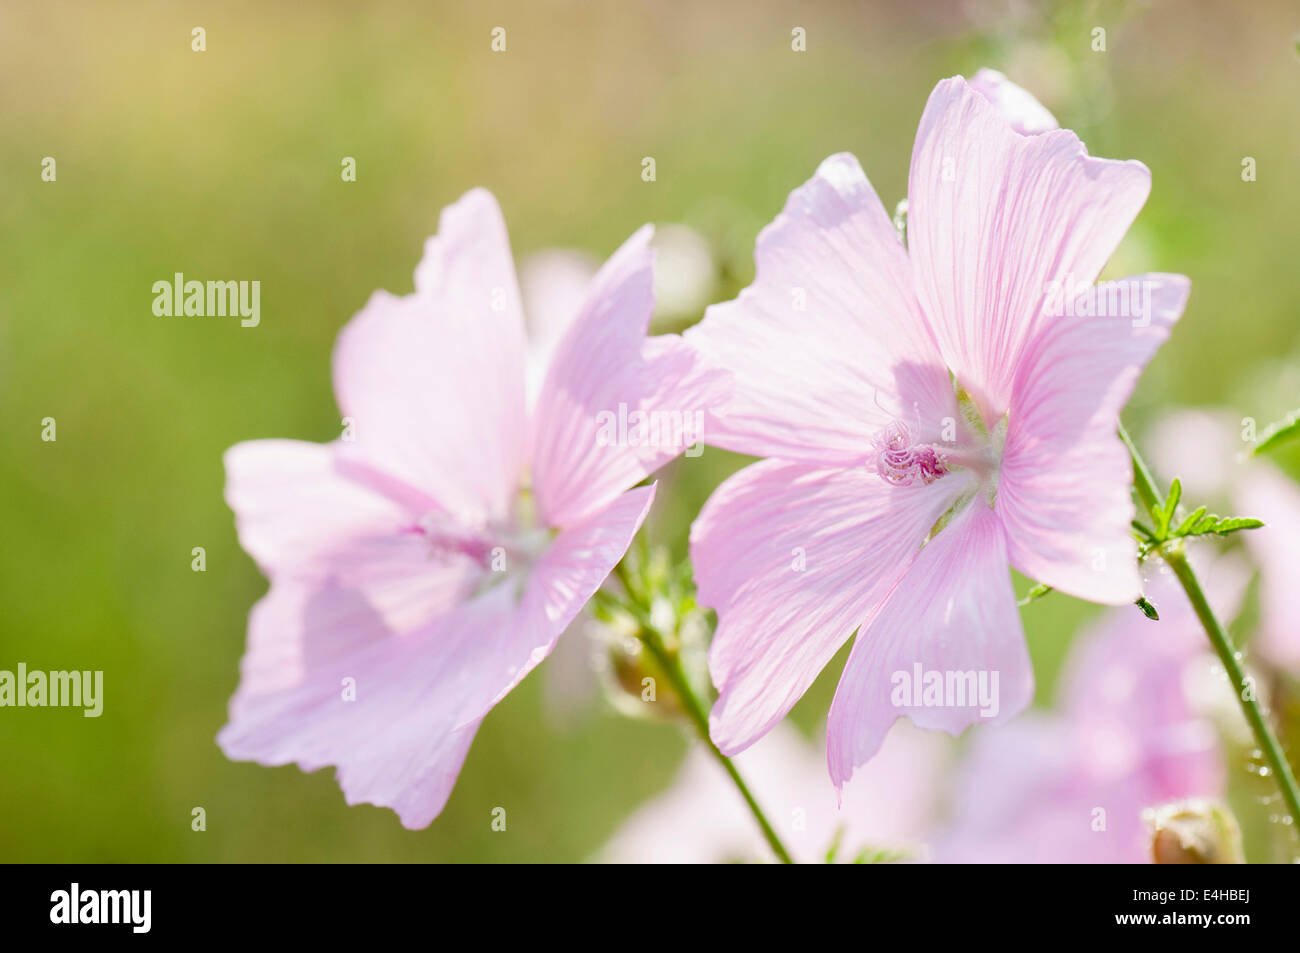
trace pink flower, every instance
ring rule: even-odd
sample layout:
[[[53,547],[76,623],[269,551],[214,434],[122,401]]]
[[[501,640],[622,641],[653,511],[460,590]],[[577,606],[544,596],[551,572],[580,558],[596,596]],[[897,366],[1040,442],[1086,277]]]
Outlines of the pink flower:
[[[713,495],[692,529],[692,555],[702,602],[719,611],[709,668],[720,694],[711,716],[712,736],[725,753],[740,752],[779,721],[853,632],[859,632],[830,713],[827,744],[831,776],[839,786],[878,749],[892,721],[905,714],[921,727],[957,732],[976,720],[1005,721],[1031,701],[1033,679],[1007,565],[1074,596],[1114,605],[1134,600],[1141,592],[1132,537],[1131,463],[1115,432],[1117,418],[1143,367],[1181,313],[1189,288],[1183,276],[1151,274],[1093,287],[1093,282],[1146,199],[1151,177],[1145,165],[1090,157],[1075,134],[1061,129],[1031,136],[1017,133],[990,100],[956,76],[937,85],[922,116],[912,157],[907,248],[853,156],[828,158],[757,240],[757,280],[737,300],[713,307],[687,337],[714,365],[734,371],[736,393],[708,442],[767,459],[732,476]],[[966,674],[984,677],[996,704],[963,704],[905,685],[916,672],[955,693]]]
[[[654,486],[633,486],[685,448],[674,444],[600,440],[601,414],[708,409],[725,378],[702,369],[696,355],[677,337],[644,337],[653,304],[649,226],[635,233],[595,276],[580,311],[555,347],[535,400],[527,399],[524,324],[505,225],[493,196],[477,189],[446,210],[415,274],[415,293],[402,298],[378,292],[341,334],[334,353],[334,385],[346,426],[343,438],[327,445],[273,439],[239,444],[227,452],[227,500],[234,511],[241,543],[271,580],[270,592],[253,608],[240,686],[218,740],[228,757],[274,765],[294,762],[307,771],[334,764],[348,803],[369,802],[394,808],[407,828],[425,827],[442,810],[482,717],[540,661],[625,552],[653,500]]]
[[[975,737],[955,783],[953,826],[936,845],[935,859],[941,862],[1002,862],[1149,863],[1151,839],[1142,818],[1142,810],[1186,797],[1220,795],[1223,789],[1224,770],[1211,706],[1193,692],[1208,654],[1208,643],[1186,598],[1163,563],[1158,565],[1147,593],[1160,609],[1161,620],[1154,624],[1133,607],[1114,608],[1079,637],[1063,669],[1061,714],[1032,713]],[[1207,577],[1215,581],[1216,609],[1231,617],[1244,589],[1245,575],[1227,560],[1220,560]],[[1220,668],[1218,688],[1230,696]]]
[[[1300,582],[1300,491],[1291,480],[1269,464],[1261,463],[1245,472],[1234,494],[1234,503],[1240,515],[1264,520],[1265,526],[1245,532],[1245,542],[1260,571],[1260,619],[1257,643],[1252,644],[1270,663],[1300,677],[1300,629],[1296,625],[1295,601]]]
[[[1183,487],[1183,498],[1194,503],[1230,499],[1227,515],[1260,518],[1266,525],[1240,534],[1260,573],[1260,609],[1258,634],[1248,647],[1273,665],[1300,676],[1300,629],[1294,623],[1294,595],[1300,588],[1300,488],[1272,464],[1243,453],[1244,439],[1238,423],[1239,415],[1216,409],[1179,409],[1158,420],[1147,435],[1151,462],[1161,477],[1178,476]]]
[[[925,843],[935,819],[950,747],[946,739],[902,724],[894,726],[876,759],[847,785],[840,803],[825,782],[824,761],[791,727],[779,726],[735,760],[781,840],[798,863],[822,863],[832,843],[839,837],[838,860],[851,862],[861,850],[882,851],[894,859],[925,860]],[[771,858],[771,851],[738,792],[708,752],[697,746],[690,752],[672,788],[636,811],[603,849],[600,860],[613,863],[720,863]]]

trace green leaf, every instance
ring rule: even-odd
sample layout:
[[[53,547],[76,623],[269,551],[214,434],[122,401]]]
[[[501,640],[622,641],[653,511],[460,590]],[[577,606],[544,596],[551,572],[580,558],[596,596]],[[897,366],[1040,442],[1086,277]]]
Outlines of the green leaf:
[[[845,829],[841,823],[835,830],[830,844],[825,855],[825,863],[830,864],[835,863],[841,844]]]
[[[1218,523],[1221,518],[1216,514],[1210,513],[1199,520],[1196,524],[1186,535],[1199,535],[1213,531],[1212,527]]]
[[[1179,536],[1186,536],[1207,512],[1207,506],[1200,506],[1182,521],[1178,527],[1174,530],[1174,535]]]
[[[854,857],[853,864],[871,864],[894,863],[908,860],[910,855],[907,851],[894,849],[865,847]]]
[[[1029,590],[1025,597],[1016,604],[1020,607],[1026,606],[1031,603],[1053,591],[1053,587],[1040,583]]]
[[[1239,530],[1259,528],[1265,525],[1261,520],[1252,518],[1226,518],[1217,522],[1212,529],[1213,533],[1222,536]]]
[[[1256,455],[1273,449],[1277,446],[1300,435],[1300,409],[1290,413],[1284,418],[1269,425],[1258,435],[1256,444],[1251,452]]]
[[[1132,528],[1142,535],[1147,540],[1154,540],[1154,531],[1139,520],[1135,519],[1131,521]]]
[[[1182,490],[1180,480],[1176,477],[1172,483],[1163,507],[1157,515],[1158,523],[1157,528],[1158,538],[1163,540],[1168,537],[1170,523],[1180,500]]]

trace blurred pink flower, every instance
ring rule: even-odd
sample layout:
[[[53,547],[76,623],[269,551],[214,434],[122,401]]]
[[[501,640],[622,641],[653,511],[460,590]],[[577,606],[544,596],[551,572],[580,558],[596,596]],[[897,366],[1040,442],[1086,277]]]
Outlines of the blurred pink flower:
[[[1140,162],[1093,158],[1069,130],[1020,135],[990,101],[956,76],[937,85],[922,116],[912,157],[906,248],[855,158],[845,153],[828,158],[758,238],[756,280],[736,301],[714,306],[686,337],[712,364],[735,372],[736,394],[707,442],[769,459],[742,470],[717,489],[692,529],[692,552],[702,602],[719,610],[709,667],[720,694],[711,716],[712,737],[728,755],[743,750],[780,720],[855,629],[859,632],[829,715],[828,755],[832,779],[840,786],[876,752],[896,717],[955,733],[980,718],[1005,721],[1030,702],[1034,681],[1006,563],[1069,594],[1104,603],[1130,603],[1140,592],[1133,539],[1130,462],[1114,428],[1141,370],[1180,315],[1188,292],[1186,277],[1153,274],[1092,286],[1148,195],[1151,174]],[[995,709],[890,696],[896,677],[914,672],[942,677],[968,672],[997,677]]]
[[[1272,664],[1300,676],[1300,628],[1294,624],[1294,593],[1300,589],[1300,487],[1269,463],[1243,454],[1244,443],[1236,414],[1220,410],[1186,408],[1166,415],[1154,423],[1147,436],[1152,464],[1162,479],[1180,478],[1185,497],[1193,506],[1209,499],[1230,500],[1231,515],[1263,519],[1265,526],[1240,534],[1260,573],[1260,613],[1258,634],[1249,647]]]
[[[1251,643],[1271,663],[1300,677],[1300,628],[1296,622],[1295,600],[1300,588],[1300,490],[1294,482],[1270,465],[1261,463],[1249,469],[1240,479],[1233,495],[1237,515],[1262,519],[1266,526],[1244,532],[1245,542],[1260,571],[1260,619],[1257,639]]]
[[[837,860],[850,862],[861,849],[885,851],[899,859],[925,860],[925,842],[933,824],[950,746],[946,739],[902,723],[891,730],[878,756],[846,786],[841,805],[825,782],[824,758],[793,729],[780,725],[735,760],[775,830],[797,862],[822,862],[838,833]],[[715,863],[769,859],[772,854],[739,793],[706,749],[693,747],[671,789],[638,810],[603,848],[599,859],[614,863]]]
[[[295,762],[308,771],[333,763],[348,803],[369,802],[393,808],[407,827],[425,827],[442,810],[482,717],[540,661],[624,553],[653,500],[654,486],[629,489],[684,448],[664,445],[617,445],[597,440],[599,413],[618,409],[708,408],[716,402],[724,376],[701,369],[697,355],[677,337],[644,337],[653,306],[649,226],[635,233],[596,274],[578,314],[557,342],[535,397],[527,398],[524,322],[505,225],[494,197],[476,189],[445,210],[415,275],[415,293],[401,298],[378,291],[339,337],[334,354],[334,385],[346,428],[342,439],[326,445],[261,439],[228,450],[226,498],[235,513],[240,542],[271,580],[271,590],[252,610],[241,682],[218,740],[228,757],[274,765]]]
[[[1132,607],[1113,608],[1078,637],[1062,672],[1060,714],[1028,713],[1005,726],[982,732],[972,742],[955,783],[953,820],[949,832],[935,843],[935,859],[940,862],[1003,862],[1142,863],[1150,860],[1149,839],[1141,811],[1179,798],[1222,794],[1224,772],[1217,731],[1210,714],[1218,707],[1197,693],[1209,647],[1190,604],[1162,562],[1147,586],[1148,597],[1158,605],[1162,619],[1153,623]],[[1215,608],[1230,618],[1244,589],[1244,572],[1222,559],[1211,570]],[[1230,695],[1220,669],[1220,690]]]

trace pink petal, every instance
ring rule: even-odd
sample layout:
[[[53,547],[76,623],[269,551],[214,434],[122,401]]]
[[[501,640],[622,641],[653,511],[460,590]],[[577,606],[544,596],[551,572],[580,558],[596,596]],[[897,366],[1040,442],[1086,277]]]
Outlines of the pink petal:
[[[443,211],[438,236],[429,240],[416,274],[417,294],[401,298],[377,292],[341,334],[334,352],[335,390],[343,415],[353,418],[355,442],[343,444],[343,452],[351,459],[399,479],[436,499],[445,509],[463,518],[503,515],[516,490],[522,469],[526,436],[522,319],[508,240],[498,206],[490,194],[477,189]]]
[[[691,554],[702,604],[716,608],[719,622],[709,653],[710,672],[720,694],[710,717],[711,736],[725,754],[733,754],[753,743],[787,713],[854,629],[866,620],[916,554],[927,532],[967,483],[955,475],[925,486],[893,487],[865,469],[822,469],[770,460],[750,466],[727,480],[710,498],[691,530]]]
[[[277,581],[250,617],[249,646],[241,667],[243,678],[219,741],[229,758],[275,765],[297,762],[307,772],[334,763],[349,804],[366,801],[395,809],[409,828],[425,827],[442,810],[479,721],[541,660],[626,551],[653,499],[653,486],[633,489],[582,525],[562,533],[532,568],[526,583],[506,578],[472,601],[442,609],[418,626],[409,623],[420,603],[418,585],[433,569],[425,555],[411,592],[402,593],[400,576],[390,576],[363,554],[356,554],[355,572],[328,579]],[[355,680],[356,701],[343,700],[344,678]]]
[[[412,515],[406,508],[363,483],[342,475],[336,465],[336,446],[289,440],[257,440],[234,445],[223,455],[227,476],[225,499],[234,512],[241,545],[267,574],[280,570],[305,570],[325,552],[344,548],[354,540],[372,535],[378,529],[388,528],[395,536]]]
[[[433,560],[428,541],[409,532],[417,513],[352,476],[337,457],[338,444],[322,445],[289,440],[257,440],[235,445],[225,455],[227,473],[226,500],[235,512],[240,544],[272,579],[294,579],[318,588],[326,585],[343,587],[358,594],[393,631],[405,632],[427,623],[456,604],[470,592],[482,571],[466,560]]]
[[[975,398],[990,426],[1009,409],[1015,373],[1042,315],[1053,282],[1092,283],[1139,211],[1150,189],[1150,173],[1141,163],[1092,158],[1074,134],[1060,129],[1027,138],[1015,132],[995,106],[957,77],[941,82],[932,93],[918,129],[910,173],[908,238],[918,296],[949,368]]]
[[[250,626],[250,651],[244,662],[244,679],[230,705],[230,720],[217,737],[227,757],[270,765],[297,763],[305,772],[337,764],[337,777],[349,804],[367,802],[394,809],[408,829],[427,826],[441,810],[453,786],[478,723],[462,724],[467,691],[481,674],[475,665],[480,634],[510,625],[510,604],[502,587],[450,613],[418,632],[396,637],[356,594],[346,590],[313,591],[290,585],[278,586],[256,607]],[[355,699],[346,700],[345,690],[355,688]],[[272,682],[261,679],[260,674],[278,674]]]
[[[840,787],[878,751],[893,721],[906,714],[919,727],[957,734],[972,722],[1003,723],[1028,705],[1033,695],[1033,675],[1007,566],[1003,530],[992,512],[978,496],[925,546],[889,596],[880,612],[860,629],[831,708],[828,727],[828,759],[832,781]],[[923,683],[926,673],[940,673],[944,678],[961,673],[983,674],[994,703],[982,715],[980,703],[957,704],[954,696],[939,705],[914,705],[910,694],[903,695],[895,706],[893,697],[899,672],[912,679],[919,664]]]
[[[1246,473],[1234,497],[1240,515],[1262,519],[1266,526],[1243,533],[1251,553],[1261,570],[1259,647],[1270,660],[1296,674],[1300,674],[1300,628],[1296,623],[1295,599],[1300,587],[1300,492],[1291,481],[1270,467],[1261,467]]]
[[[1077,597],[1110,604],[1130,603],[1140,594],[1135,547],[1129,528],[1135,512],[1131,497],[1132,470],[1128,454],[1116,434],[1119,412],[1131,394],[1143,367],[1167,336],[1182,312],[1190,287],[1184,276],[1148,274],[1101,285],[1077,301],[1071,312],[1076,316],[1087,298],[1096,312],[1114,290],[1128,288],[1132,301],[1149,292],[1149,312],[1141,317],[1053,317],[1027,348],[1015,389],[996,505],[1007,531],[1011,564],[1027,575]]]
[[[985,68],[979,70],[970,81],[970,87],[988,99],[999,111],[1015,131],[1024,135],[1032,135],[1059,128],[1059,124],[1053,115],[1027,91],[1009,80],[1001,72]]]
[[[606,507],[560,533],[529,571],[528,582],[510,625],[480,633],[476,652],[480,691],[475,691],[466,702],[468,718],[479,718],[507,694],[550,653],[557,640],[621,560],[648,513],[655,495],[655,485],[629,489]]]
[[[648,244],[653,230],[648,225],[632,236],[605,264],[593,282],[584,307],[556,349],[537,404],[532,452],[533,485],[543,519],[550,526],[566,526],[581,521],[696,442],[710,412],[725,400],[727,375],[703,369],[701,359],[676,336],[645,337],[653,306],[653,255]],[[649,424],[643,433],[635,424],[641,418]]]
[[[535,405],[556,347],[570,325],[580,312],[597,269],[595,264],[584,253],[563,249],[547,249],[531,256],[522,262],[519,275],[527,326],[527,392],[530,409]]]
[[[871,436],[894,418],[919,419],[934,426],[952,411],[952,386],[918,309],[906,253],[883,206],[853,155],[841,154],[826,159],[809,182],[792,192],[782,213],[759,236],[756,251],[757,278],[736,300],[710,307],[703,321],[684,336],[713,363],[735,373],[735,395],[724,418],[711,428],[706,442],[748,454],[817,462],[856,463],[869,451]]]

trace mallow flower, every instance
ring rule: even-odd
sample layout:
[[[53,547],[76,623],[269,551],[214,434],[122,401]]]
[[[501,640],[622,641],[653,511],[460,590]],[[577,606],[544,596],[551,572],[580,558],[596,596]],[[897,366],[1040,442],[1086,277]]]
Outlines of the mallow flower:
[[[665,438],[639,440],[641,413],[709,410],[727,375],[703,369],[699,357],[676,336],[645,338],[653,305],[650,227],[637,231],[597,273],[579,310],[542,362],[531,361],[539,382],[528,386],[528,346],[507,232],[494,197],[477,189],[446,209],[416,271],[413,295],[375,294],[337,339],[333,362],[334,387],[345,425],[341,438],[325,445],[288,440],[253,440],[228,450],[226,499],[235,513],[240,541],[271,581],[269,593],[252,609],[241,682],[218,740],[227,756],[274,766],[294,762],[307,771],[333,764],[348,803],[368,802],[392,808],[410,829],[429,825],[445,804],[481,719],[541,660],[623,555],[651,505],[655,487],[635,485],[685,448]],[[605,418],[616,413],[631,424],[614,433]]]
[[[742,751],[781,719],[850,636],[857,633],[828,718],[828,760],[833,781],[840,786],[878,750],[892,722],[906,714],[919,726],[957,733],[973,721],[1006,721],[1032,700],[1033,676],[1007,565],[1073,596],[1108,604],[1129,603],[1141,594],[1131,522],[1131,463],[1116,433],[1118,415],[1144,366],[1182,312],[1190,283],[1180,275],[1153,274],[1093,285],[1149,194],[1150,172],[1140,162],[1093,158],[1070,130],[1020,132],[989,97],[989,84],[1008,81],[987,74],[984,93],[957,76],[937,84],[921,117],[910,167],[906,245],[853,155],[837,154],[826,160],[757,239],[755,280],[736,300],[712,307],[686,337],[712,365],[734,372],[735,394],[707,442],[766,459],[742,470],[718,487],[692,528],[691,549],[702,604],[716,608],[719,622],[708,662],[719,696],[711,715],[712,737],[725,754]],[[1022,91],[994,98],[1017,107],[1016,123],[1041,128]]]
[[[880,859],[919,861],[928,859],[927,839],[933,834],[952,747],[946,738],[900,723],[892,728],[877,758],[856,775],[839,799],[826,783],[822,750],[783,723],[736,758],[736,763],[792,857],[803,863],[825,862],[832,847],[837,861],[852,862],[863,855]],[[771,851],[736,789],[705,749],[697,745],[688,755],[671,788],[639,808],[612,837],[596,859],[609,863],[708,863],[751,862],[771,857]]]
[[[1233,701],[1220,667],[1217,678],[1209,677],[1211,660],[1199,621],[1167,566],[1149,562],[1148,597],[1160,607],[1161,620],[1154,624],[1131,607],[1112,608],[1084,630],[1072,646],[1061,673],[1058,712],[1033,711],[973,738],[954,783],[954,813],[948,831],[936,839],[935,858],[938,862],[1093,863],[1139,863],[1151,861],[1151,836],[1144,813],[1190,797],[1219,797],[1224,793],[1225,769],[1214,713]],[[1216,612],[1230,618],[1238,607],[1247,582],[1244,569],[1228,557],[1209,566]]]

